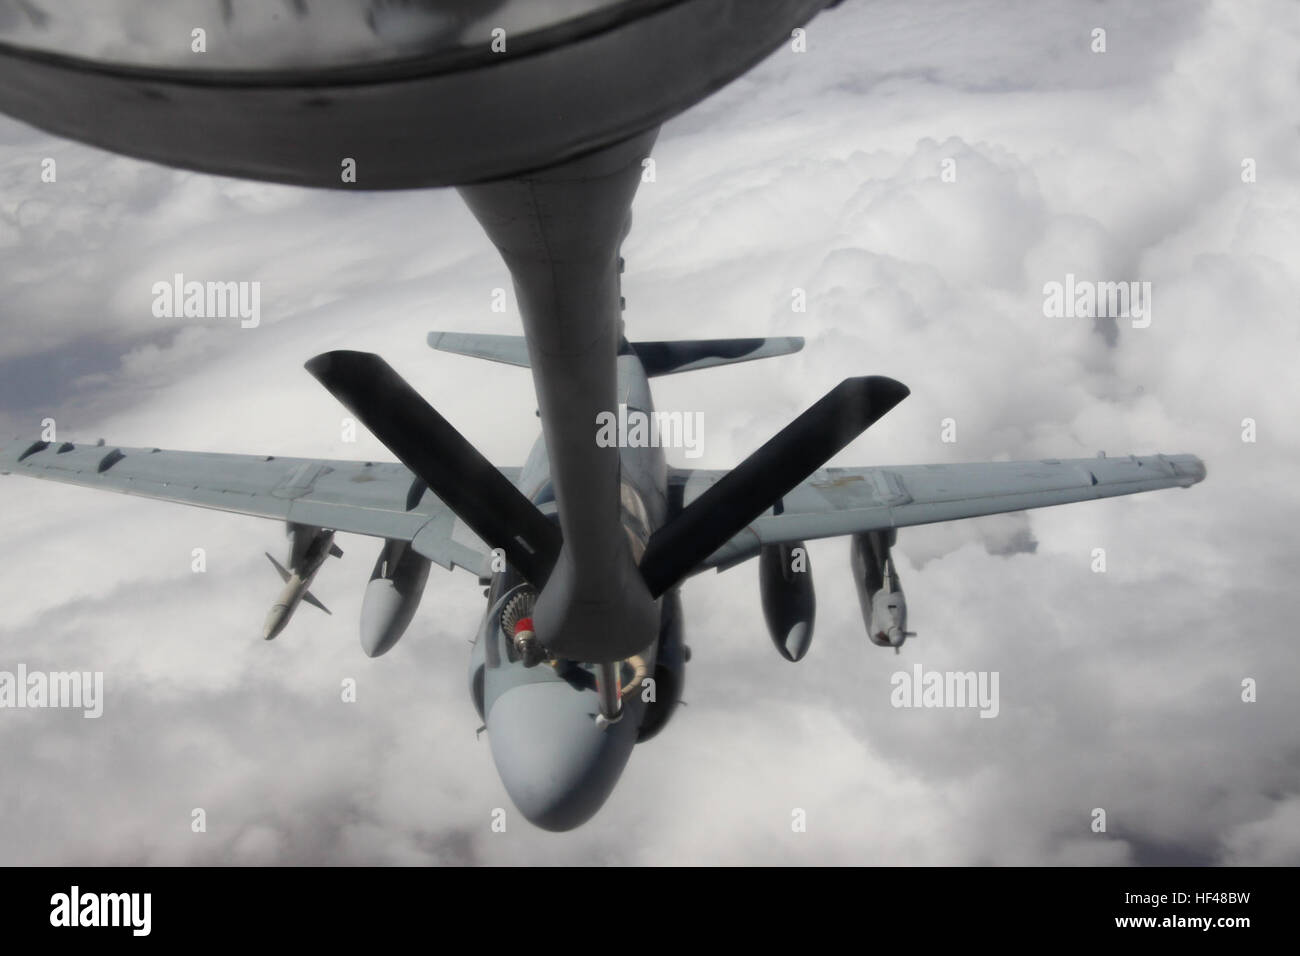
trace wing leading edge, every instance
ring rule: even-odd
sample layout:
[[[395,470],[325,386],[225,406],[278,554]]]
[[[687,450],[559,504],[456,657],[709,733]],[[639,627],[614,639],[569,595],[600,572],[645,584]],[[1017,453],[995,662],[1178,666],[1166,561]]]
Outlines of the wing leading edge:
[[[414,550],[445,568],[463,567],[477,574],[489,549],[431,492],[401,464],[207,453],[19,440],[0,447],[0,474],[16,474],[230,512],[410,542]],[[1203,461],[1192,455],[1134,457],[820,469],[698,566],[725,569],[758,554],[762,546],[947,521],[1197,484],[1207,475]],[[669,485],[684,508],[724,476],[727,471],[673,469]],[[518,469],[499,469],[510,481],[518,480]]]
[[[1197,484],[1207,475],[1203,462],[1194,455],[1105,458],[821,469],[710,556],[699,568],[725,569],[756,555],[762,546],[947,521]],[[718,481],[726,471],[673,470],[669,485],[680,491],[683,508]]]
[[[66,443],[16,441],[0,446],[0,474],[14,474],[288,522],[409,542],[416,552],[445,568],[462,567],[477,574],[489,549],[402,464],[206,453]],[[500,469],[511,482],[518,479],[518,469]]]

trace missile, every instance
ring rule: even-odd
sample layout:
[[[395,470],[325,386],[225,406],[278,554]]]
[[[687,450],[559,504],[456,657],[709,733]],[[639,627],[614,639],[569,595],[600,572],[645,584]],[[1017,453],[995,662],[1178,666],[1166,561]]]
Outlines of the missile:
[[[306,602],[330,615],[330,610],[311,593],[310,586],[321,566],[330,555],[341,556],[342,552],[333,542],[334,531],[330,530],[312,529],[292,524],[290,531],[294,538],[289,561],[293,570],[286,569],[267,552],[266,556],[284,582],[284,586],[268,612],[264,623],[263,636],[265,640],[272,640],[284,630],[300,603]]]
[[[869,639],[878,646],[893,647],[896,655],[907,638],[916,636],[915,632],[907,630],[907,607],[900,579],[891,554],[891,549],[896,540],[896,533],[871,532],[852,536],[851,563],[861,610]]]
[[[281,573],[285,584],[269,611],[265,620],[263,636],[265,640],[272,640],[285,628],[300,603],[304,601],[329,614],[333,613],[310,592],[309,588],[314,574],[305,579],[300,574],[287,572],[268,554],[267,556]]]

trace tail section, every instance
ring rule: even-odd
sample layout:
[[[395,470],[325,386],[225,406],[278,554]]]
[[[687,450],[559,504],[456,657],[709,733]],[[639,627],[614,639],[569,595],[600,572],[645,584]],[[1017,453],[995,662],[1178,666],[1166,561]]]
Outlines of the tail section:
[[[647,378],[795,353],[803,349],[804,339],[800,337],[755,337],[743,338],[660,341],[631,343],[631,347],[642,361]]]
[[[743,338],[632,342],[624,345],[639,357],[648,377],[653,377],[795,353],[802,349],[805,341],[800,337],[755,337]],[[524,336],[441,332],[430,332],[427,342],[434,349],[526,368],[530,365]]]
[[[443,332],[430,332],[427,337],[428,345],[433,349],[525,368],[531,367],[524,336]]]

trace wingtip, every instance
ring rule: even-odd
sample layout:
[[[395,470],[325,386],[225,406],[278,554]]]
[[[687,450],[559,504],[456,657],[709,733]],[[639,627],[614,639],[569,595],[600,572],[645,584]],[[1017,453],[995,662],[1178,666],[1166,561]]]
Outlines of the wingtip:
[[[1195,455],[1179,456],[1174,465],[1175,471],[1189,479],[1189,486],[1204,481],[1207,476],[1207,469],[1203,460]]]
[[[382,364],[386,364],[382,358],[374,353],[353,350],[339,349],[318,354],[304,363],[304,368],[315,377],[319,379],[332,373],[341,367],[354,369]]]
[[[900,381],[887,376],[869,376],[864,380],[870,384],[870,391],[874,400],[888,402],[891,408],[906,398],[910,395],[910,388]]]
[[[319,379],[322,375],[327,374],[333,363],[333,352],[327,352],[316,355],[304,363],[304,368],[315,377]]]
[[[874,422],[891,411],[910,394],[910,389],[902,383],[886,376],[873,375],[855,377],[842,380],[835,388],[823,398],[822,402],[840,404],[847,402],[860,408]]]

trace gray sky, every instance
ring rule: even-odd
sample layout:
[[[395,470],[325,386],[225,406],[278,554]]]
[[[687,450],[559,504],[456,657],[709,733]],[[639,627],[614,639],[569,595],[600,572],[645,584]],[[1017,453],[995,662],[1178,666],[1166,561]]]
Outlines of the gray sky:
[[[684,707],[662,735],[638,750],[605,810],[576,833],[535,831],[510,808],[466,692],[466,657],[483,601],[469,574],[434,571],[412,630],[388,657],[366,660],[355,634],[364,584],[380,543],[346,535],[314,588],[335,615],[304,608],[273,645],[260,641],[260,623],[280,584],[261,553],[285,551],[278,524],[14,478],[0,479],[0,669],[103,670],[106,700],[101,720],[66,711],[0,710],[0,863],[1300,863],[1300,701],[1295,650],[1300,384],[1300,155],[1294,111],[1300,67],[1300,10],[1291,2],[1125,4],[849,2],[812,22],[806,54],[784,51],[663,130],[625,250],[628,333],[633,339],[801,333],[809,343],[798,356],[660,380],[657,405],[705,414],[704,468],[730,467],[844,376],[880,372],[909,383],[913,395],[835,460],[843,465],[1165,452],[1200,454],[1210,475],[1199,487],[901,532],[897,553],[917,638],[897,657],[866,642],[842,540],[811,545],[819,604],[815,646],[799,666],[779,659],[764,633],[754,564],[694,579],[683,592],[692,659]],[[172,448],[342,458],[390,457],[368,434],[340,441],[341,407],[301,369],[309,356],[339,347],[379,351],[494,461],[519,465],[537,429],[529,374],[426,349],[429,329],[518,333],[517,312],[491,313],[491,289],[508,284],[506,271],[455,193],[329,194],[175,172],[52,139],[6,119],[0,134],[0,435],[32,435],[51,416],[63,437]],[[262,326],[153,317],[151,285],[174,275],[261,282]],[[919,663],[929,670],[998,671],[1001,714],[891,708],[890,675]],[[1065,278],[1152,282],[1151,327],[1043,316],[1043,284]],[[57,159],[58,183],[40,182],[42,158]],[[208,573],[191,573],[192,548],[207,549]],[[807,289],[808,312],[791,312],[791,288]],[[340,702],[343,679],[358,681],[358,702]],[[507,832],[490,831],[494,807],[507,808]],[[1107,30],[1105,54],[1090,51],[1093,27]],[[195,807],[207,811],[207,833],[190,832]],[[940,421],[952,417],[958,441],[940,442]],[[1258,681],[1258,702],[1241,701],[1244,678]],[[807,832],[791,832],[792,809],[806,810]],[[1107,833],[1091,832],[1096,807],[1107,810]],[[1255,159],[1257,182],[1242,182],[1242,159]],[[956,159],[957,182],[939,180],[946,158]],[[1107,550],[1106,573],[1090,570],[1097,547]]]

